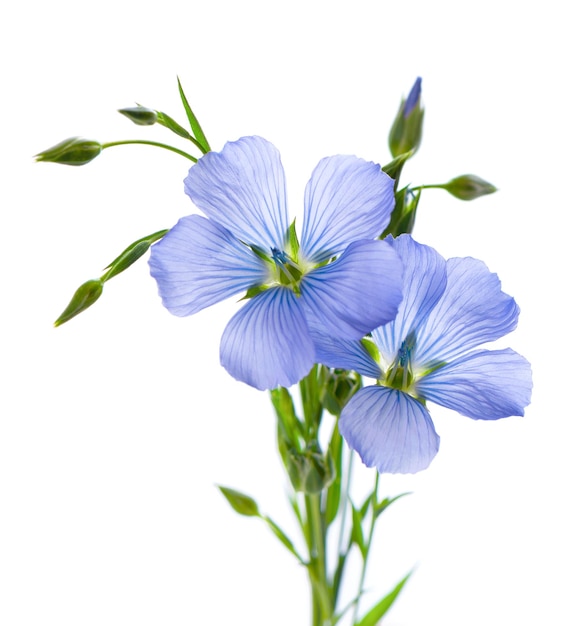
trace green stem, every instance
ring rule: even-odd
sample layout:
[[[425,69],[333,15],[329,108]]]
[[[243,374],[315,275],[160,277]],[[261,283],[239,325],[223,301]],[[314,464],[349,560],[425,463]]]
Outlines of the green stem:
[[[332,622],[333,608],[330,595],[330,588],[327,578],[326,551],[326,542],[323,516],[321,510],[321,494],[306,494],[305,498],[306,506],[306,520],[308,528],[310,559],[310,578],[312,586],[312,626],[331,626]]]
[[[121,140],[123,141],[118,141],[102,144],[102,149],[120,145],[139,144],[149,145],[166,149],[182,156],[196,163],[198,159],[191,155],[181,150],[170,145],[152,141],[144,140]]]
[[[376,512],[378,501],[379,473],[377,471],[375,479],[375,483],[371,505],[371,522],[368,539],[366,543],[366,549],[364,555],[359,585],[354,607],[353,620],[353,626],[357,624],[359,605],[363,593],[366,574],[373,537],[377,516]]]
[[[352,475],[354,452],[351,448],[350,450],[346,478],[346,483],[342,490],[342,499],[343,501],[341,505],[341,522],[338,543],[338,555],[342,554],[342,543],[344,539],[344,533],[346,522],[348,507]]]
[[[414,191],[422,190],[427,189],[440,189],[444,188],[444,184],[424,184],[426,185],[421,185],[409,188],[409,191],[413,192]]]

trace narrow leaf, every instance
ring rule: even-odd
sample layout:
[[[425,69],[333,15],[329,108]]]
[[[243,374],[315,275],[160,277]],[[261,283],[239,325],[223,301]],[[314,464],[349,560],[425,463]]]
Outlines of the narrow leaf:
[[[360,551],[363,558],[365,558],[366,552],[366,547],[362,527],[362,519],[359,510],[353,505],[351,505],[352,511],[352,528],[351,539],[358,547]]]
[[[288,550],[304,565],[307,563],[300,556],[292,542],[284,532],[272,519],[267,516],[263,516],[264,521],[265,521],[275,535]]]
[[[203,152],[204,153],[211,151],[210,146],[202,129],[187,100],[178,77],[177,77],[180,96],[194,136],[200,144]]]
[[[382,618],[389,610],[412,574],[412,570],[359,621],[357,622],[355,626],[377,626]]]
[[[405,496],[409,495],[413,492],[405,492],[398,495],[393,498],[384,498],[381,502],[377,503],[374,509],[374,514],[377,519],[391,504],[392,504],[396,501]]]
[[[233,509],[238,513],[245,516],[260,516],[258,506],[252,498],[238,491],[223,486],[217,485]]]

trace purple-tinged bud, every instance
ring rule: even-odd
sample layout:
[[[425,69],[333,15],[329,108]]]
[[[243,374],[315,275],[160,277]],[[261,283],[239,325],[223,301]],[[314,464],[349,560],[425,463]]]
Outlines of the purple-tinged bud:
[[[406,99],[402,99],[399,109],[390,131],[389,136],[389,148],[393,157],[395,158],[410,152],[411,156],[418,148],[421,142],[424,111],[421,105],[421,86],[422,80],[418,76]]]
[[[403,113],[404,117],[407,118],[414,108],[419,102],[421,93],[421,85],[422,79],[418,77],[410,91],[408,96],[405,102]]]
[[[96,141],[84,139],[79,137],[72,137],[34,156],[37,162],[51,162],[75,166],[83,165],[88,163],[98,156],[102,150],[102,144]]]
[[[450,194],[459,199],[467,201],[471,200],[496,192],[497,188],[492,184],[477,176],[471,174],[467,174],[456,177],[441,187],[450,193]]]

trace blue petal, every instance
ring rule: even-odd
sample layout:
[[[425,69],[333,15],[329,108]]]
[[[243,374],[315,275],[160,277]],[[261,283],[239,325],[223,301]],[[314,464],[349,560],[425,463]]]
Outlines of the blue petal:
[[[496,340],[510,332],[516,327],[519,311],[514,299],[501,291],[500,282],[496,274],[490,272],[484,263],[472,258],[455,258],[447,260],[447,287],[442,297],[418,329],[417,353],[415,359],[419,363],[428,363],[434,361],[448,361],[484,343]]]
[[[262,390],[275,388],[279,386],[289,387],[308,374],[315,361],[315,348],[309,333],[305,318],[296,296],[288,288],[273,288],[261,293],[247,302],[228,323],[221,340],[220,351],[221,363],[234,378]]]
[[[530,365],[526,359],[510,349],[492,351],[484,350],[472,352],[433,372],[420,380],[417,385],[417,392],[427,399],[474,419],[496,420],[503,417],[524,415],[524,408],[530,403],[532,386],[532,375]]]
[[[221,226],[201,216],[193,215],[181,219],[165,236],[162,240],[152,246],[149,263],[151,275],[157,280],[159,293],[162,298],[164,306],[172,313],[178,316],[186,316],[197,312],[228,297],[246,290],[253,285],[263,282],[267,276],[266,266],[259,258]]]
[[[319,332],[346,339],[358,340],[378,326],[386,323],[395,317],[402,297],[402,264],[397,254],[385,241],[371,240],[352,243],[338,260],[312,271],[303,278],[301,285],[303,303],[310,326]]]
[[[358,372],[362,375],[375,379],[379,379],[383,373],[376,362],[372,358],[360,341],[351,341],[338,338],[334,338],[312,330],[311,334],[316,347],[316,362],[320,363],[332,368],[341,369]]]
[[[339,421],[339,429],[349,446],[357,452],[368,467],[376,467],[380,473],[413,473],[427,468],[439,449],[439,437],[436,433],[430,416],[423,405],[403,392],[379,386],[371,386],[359,390],[345,407]]]
[[[421,84],[422,80],[421,77],[418,77],[415,82],[409,93],[404,106],[403,115],[406,119],[408,117],[418,102],[420,98],[421,92]]]
[[[335,156],[322,159],[315,169],[305,191],[305,215],[300,242],[302,254],[307,259],[317,263],[328,259],[340,253],[352,242],[361,239],[373,239],[379,236],[388,224],[395,202],[393,190],[394,181],[384,173],[379,165],[351,156]]]
[[[185,191],[200,210],[213,220],[232,232],[237,238],[247,244],[254,244],[269,252],[272,247],[283,249],[288,223],[286,203],[286,192],[284,172],[277,149],[270,143],[259,137],[243,137],[237,141],[227,143],[221,152],[208,152],[191,168],[185,182]]]
[[[403,298],[396,317],[394,321],[373,331],[373,339],[388,362],[392,362],[403,342],[412,330],[414,330],[427,315],[442,295],[446,286],[446,261],[433,248],[417,243],[410,235],[404,234],[395,239],[390,238],[386,240],[398,253],[403,263],[404,268],[403,279]]]

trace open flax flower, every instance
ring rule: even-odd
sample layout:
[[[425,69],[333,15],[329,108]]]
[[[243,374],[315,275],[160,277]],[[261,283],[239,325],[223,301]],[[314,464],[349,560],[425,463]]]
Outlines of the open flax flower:
[[[426,468],[439,450],[439,440],[425,402],[431,401],[474,419],[493,420],[514,415],[521,416],[530,402],[532,383],[530,366],[527,360],[510,349],[474,349],[482,344],[499,339],[514,329],[518,321],[519,309],[513,298],[501,291],[499,279],[481,261],[471,258],[452,258],[446,261],[432,248],[415,242],[410,235],[402,235],[387,241],[387,246],[399,252],[404,265],[404,287],[403,300],[396,318],[391,322],[372,331],[371,340],[351,341],[320,335],[317,342],[317,359],[328,366],[356,371],[377,381],[377,385],[364,387],[348,402],[340,417],[339,428],[350,447],[357,451],[366,465],[388,473],[413,473]]]
[[[165,307],[175,315],[186,316],[241,292],[247,300],[230,321],[223,334],[220,347],[221,363],[233,377],[261,390],[295,384],[309,372],[316,360],[313,328],[334,336],[357,340],[395,317],[402,295],[402,266],[396,251],[377,238],[388,223],[394,204],[393,181],[377,165],[352,156],[332,156],[319,161],[306,188],[302,234],[297,238],[294,224],[288,220],[285,178],[278,151],[271,143],[259,137],[246,137],[226,144],[221,152],[208,152],[191,168],[185,182],[185,191],[205,217],[195,214],[182,218],[151,251],[150,268]]]

